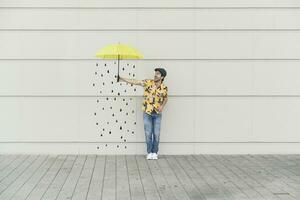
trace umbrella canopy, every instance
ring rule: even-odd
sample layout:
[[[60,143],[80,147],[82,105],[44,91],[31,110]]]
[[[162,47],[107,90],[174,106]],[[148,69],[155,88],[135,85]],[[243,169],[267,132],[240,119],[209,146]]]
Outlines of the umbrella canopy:
[[[96,53],[96,57],[99,57],[105,59],[139,59],[143,58],[143,56],[139,51],[132,47],[128,45],[122,44],[112,44],[106,46]]]
[[[99,51],[96,53],[96,57],[102,58],[105,59],[118,59],[118,76],[117,80],[119,83],[119,65],[120,59],[139,59],[143,58],[143,55],[137,50],[129,45],[122,44],[118,43],[120,44],[114,44],[108,45],[104,47]]]

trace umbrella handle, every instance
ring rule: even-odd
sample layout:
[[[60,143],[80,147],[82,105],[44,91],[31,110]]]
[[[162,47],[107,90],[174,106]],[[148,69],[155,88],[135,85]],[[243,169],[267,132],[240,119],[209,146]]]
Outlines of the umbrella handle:
[[[120,59],[120,55],[118,55],[118,73],[117,82],[119,82],[119,67]]]

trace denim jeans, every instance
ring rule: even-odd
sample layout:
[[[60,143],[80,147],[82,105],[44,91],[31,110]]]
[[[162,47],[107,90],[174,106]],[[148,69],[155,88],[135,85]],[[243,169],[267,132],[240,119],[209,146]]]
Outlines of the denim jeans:
[[[157,153],[158,151],[159,142],[160,136],[160,129],[161,125],[162,113],[156,114],[158,113],[153,113],[150,115],[144,112],[143,111],[143,116],[144,126],[145,136],[147,148],[147,153]]]

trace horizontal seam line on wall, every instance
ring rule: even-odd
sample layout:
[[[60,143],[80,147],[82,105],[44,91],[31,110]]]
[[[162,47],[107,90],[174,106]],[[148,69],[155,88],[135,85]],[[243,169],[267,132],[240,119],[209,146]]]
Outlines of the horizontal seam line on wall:
[[[50,29],[20,28],[0,28],[0,31],[4,32],[5,31],[24,31],[28,32],[32,31],[49,32],[55,31],[64,32],[72,32],[70,31],[79,32],[88,32],[86,31],[94,32],[98,32],[96,31],[103,32],[108,31],[112,32],[116,31],[117,32],[121,31],[132,32],[134,31],[139,32],[137,31],[146,32],[231,32],[229,31],[235,32],[233,31],[242,32],[253,32],[251,31],[260,32],[264,32],[262,31],[271,32],[296,32],[300,31],[300,28],[290,29],[271,29],[273,28],[267,29],[259,29],[255,28],[251,29],[246,28],[244,29],[232,29],[228,28],[212,29],[62,29],[56,28]]]
[[[226,59],[220,58],[150,58],[146,59],[127,59],[125,60],[134,61],[160,61],[158,60],[167,61],[215,61],[300,61],[300,58],[255,58],[251,59],[247,58],[230,58]],[[83,59],[77,58],[0,58],[0,61],[47,61],[52,60],[71,61],[100,61],[98,62],[105,61],[109,61],[107,60],[100,59],[94,58],[81,58]],[[114,61],[114,58],[109,60]],[[120,60],[124,61],[124,58]]]
[[[275,10],[282,9],[300,9],[300,6],[293,6],[295,7],[287,6],[260,6],[262,7],[254,6],[247,6],[243,7],[239,6],[233,6],[213,7],[214,6],[208,7],[199,7],[194,6],[178,7],[174,7],[154,6],[150,7],[140,6],[126,6],[128,7],[122,6],[116,7],[112,7],[106,6],[108,7],[103,7],[95,6],[91,7],[67,6],[62,7],[54,6],[47,6],[49,7],[43,6],[22,6],[24,7],[18,6],[1,6],[0,9],[75,9],[73,10],[78,9],[78,10],[83,9],[90,9],[95,10],[93,9],[114,10],[131,10],[129,9],[136,10],[156,10],[160,9],[175,10],[214,10],[241,9],[277,9]]]
[[[1,141],[0,143],[100,143],[109,144],[109,143],[113,144],[117,144],[122,143],[122,144],[133,143],[145,143],[144,141],[130,142],[115,142],[107,141],[109,142],[104,142],[98,141],[100,142],[94,141]],[[193,143],[191,144],[200,143],[300,143],[300,141],[291,141],[283,142],[269,141],[271,142],[263,141],[243,141],[239,142],[235,141],[221,142],[214,142],[210,141],[204,142],[168,142],[160,141],[160,143],[184,143],[188,144]]]
[[[97,95],[0,95],[0,98],[11,97],[52,97],[86,97],[105,98],[109,97],[113,98],[114,97],[123,98],[136,97],[141,98],[144,96],[138,95],[129,95],[125,96],[109,95],[101,95],[103,96]],[[168,97],[300,97],[300,95],[168,95]]]

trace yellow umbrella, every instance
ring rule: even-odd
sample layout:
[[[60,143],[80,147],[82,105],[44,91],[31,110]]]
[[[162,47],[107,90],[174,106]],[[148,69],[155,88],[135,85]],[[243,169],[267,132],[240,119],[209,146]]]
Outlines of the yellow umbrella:
[[[105,59],[118,59],[118,73],[117,82],[119,82],[119,65],[120,59],[139,59],[143,58],[143,56],[139,51],[132,47],[128,45],[122,44],[118,43],[120,44],[114,44],[108,45],[106,46],[96,53],[96,57],[99,57]]]

